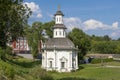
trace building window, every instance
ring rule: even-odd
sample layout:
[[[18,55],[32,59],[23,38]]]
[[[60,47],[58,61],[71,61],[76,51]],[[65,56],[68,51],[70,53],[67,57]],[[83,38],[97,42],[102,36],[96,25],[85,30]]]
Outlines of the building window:
[[[61,22],[61,18],[59,18],[59,22]]]
[[[24,45],[24,48],[26,48],[26,45]]]
[[[60,30],[59,35],[61,35],[61,31]]]
[[[61,68],[65,68],[65,62],[61,62]]]
[[[56,18],[56,19],[58,23],[58,18]]]
[[[52,68],[52,61],[50,61],[50,68]]]
[[[16,48],[19,48],[19,45],[17,45]]]
[[[57,30],[56,32],[56,37],[57,35]]]

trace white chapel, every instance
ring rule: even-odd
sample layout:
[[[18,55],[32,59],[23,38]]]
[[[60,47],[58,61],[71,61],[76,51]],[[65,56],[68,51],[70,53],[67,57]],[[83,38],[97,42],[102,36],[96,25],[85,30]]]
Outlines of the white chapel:
[[[78,68],[78,60],[77,49],[73,43],[72,41],[67,38],[66,37],[66,29],[67,29],[63,22],[63,18],[64,14],[60,11],[60,8],[58,8],[58,10],[54,16],[55,18],[55,24],[53,28],[53,38],[48,39],[48,40],[44,45],[42,49],[43,49],[42,56],[42,68],[47,70],[47,71],[51,70],[50,71],[54,70],[60,72],[71,72],[73,70],[77,70]]]

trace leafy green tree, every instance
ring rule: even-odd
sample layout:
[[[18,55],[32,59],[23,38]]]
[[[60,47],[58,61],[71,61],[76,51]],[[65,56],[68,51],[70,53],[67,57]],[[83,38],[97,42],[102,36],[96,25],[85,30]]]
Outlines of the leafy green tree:
[[[91,50],[92,53],[96,53],[109,54],[113,54],[117,52],[115,51],[118,44],[119,46],[120,44],[118,41],[92,41],[92,45]]]
[[[43,29],[45,30],[47,35],[51,38],[53,37],[53,30],[52,29],[55,23],[54,21],[51,21],[43,24]]]
[[[92,35],[91,38],[92,40],[99,41],[110,41],[111,39],[108,35],[102,36],[98,36]]]
[[[91,38],[92,40],[97,41],[103,41],[103,37],[92,35]]]
[[[116,39],[119,41],[120,41],[120,38]]]
[[[26,6],[28,5],[23,5],[23,0],[0,0],[0,47],[5,48],[6,48],[6,43],[11,40],[15,39],[19,36],[23,34],[24,25],[27,23],[27,19],[28,19],[31,13],[30,9]]]
[[[106,36],[103,36],[103,39],[106,41],[110,41],[111,39],[108,35],[104,35]]]
[[[28,43],[31,49],[31,53],[32,53],[34,58],[38,55],[39,49],[40,51],[41,40],[44,41],[46,41],[43,39],[46,39],[42,36],[45,36],[41,33],[45,30],[45,33],[51,38],[53,33],[52,32],[52,28],[54,25],[54,21],[49,21],[51,22],[47,22],[43,24],[42,22],[35,22],[31,25],[33,26],[30,26],[26,25],[25,30],[26,33],[25,34],[26,38],[27,36],[28,42]]]
[[[34,58],[36,58],[39,52],[40,40],[42,40],[42,33],[41,35],[42,31],[42,23],[40,22],[34,22],[32,25],[32,27],[26,26],[25,30],[26,32],[26,34],[25,34],[27,38],[28,42],[28,46],[29,45],[31,49],[31,53],[32,53]]]
[[[115,53],[120,54],[120,45],[117,45],[116,50],[115,48]]]
[[[87,35],[81,30],[77,28],[74,28],[68,35],[68,37],[72,40],[76,47],[77,45],[78,47],[78,52],[79,60],[82,59],[83,59],[83,58],[86,54],[87,52],[90,48],[91,44],[90,43],[90,39],[88,35]]]

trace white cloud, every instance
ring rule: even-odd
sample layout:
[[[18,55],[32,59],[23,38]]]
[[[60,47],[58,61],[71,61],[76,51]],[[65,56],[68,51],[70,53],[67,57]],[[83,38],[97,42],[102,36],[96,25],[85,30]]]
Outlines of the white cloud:
[[[88,20],[83,23],[84,27],[84,30],[94,30],[98,29],[105,30],[111,30],[118,29],[118,22],[114,22],[112,25],[108,25],[101,22],[102,21],[93,20],[95,19],[92,19]]]
[[[92,30],[99,30],[97,29],[102,30],[115,30],[119,28],[118,26],[118,22],[115,22],[111,24],[113,25],[108,25],[103,23],[100,21],[99,21],[92,19],[87,20],[83,22],[78,18],[76,17],[72,17],[68,18],[64,18],[64,22],[66,26],[67,26],[69,30],[71,30],[75,27],[80,28],[85,31]]]
[[[30,2],[24,2],[24,4],[25,4],[31,9],[32,13],[32,17],[37,18],[42,18],[42,15],[39,5],[35,4],[37,3],[32,2],[28,3]]]
[[[119,23],[118,22],[114,22],[112,25],[113,30],[114,29],[118,29],[118,28]]]
[[[120,38],[120,28],[119,30],[115,31],[110,34],[110,37],[114,38],[112,39]]]
[[[37,18],[41,18],[42,16],[42,14],[38,13],[37,16]]]
[[[111,25],[105,24],[102,22],[94,19],[90,19],[82,22],[79,18],[75,17],[70,17],[68,18],[64,18],[64,22],[65,24],[68,29],[68,31],[70,31],[74,28],[79,28],[88,33],[89,34],[91,34],[100,35],[98,34],[103,35],[109,35],[111,38],[116,39],[120,37],[120,34],[119,36],[120,32],[119,23],[117,22],[112,23]]]
[[[71,30],[76,27],[77,28],[78,28],[82,27],[82,23],[80,19],[75,17],[71,17],[69,18],[64,18],[64,22],[68,29],[69,30]]]
[[[92,19],[87,20],[83,22],[78,18],[76,17],[72,17],[68,18],[64,18],[64,22],[66,26],[67,26],[69,30],[71,30],[75,27],[80,28],[85,31],[92,30],[98,30],[96,29],[105,30],[113,30],[118,29],[118,24],[120,23],[116,22],[112,23],[112,25],[108,25],[103,23],[100,21],[99,21]]]
[[[107,27],[108,26],[103,24],[103,23],[93,19],[89,19],[91,20],[88,20],[83,23],[84,27],[84,30],[91,30],[98,29],[98,28],[102,29]]]
[[[109,36],[114,37],[118,34],[115,32],[114,32]]]
[[[51,18],[54,18],[54,15],[49,13],[46,14]]]

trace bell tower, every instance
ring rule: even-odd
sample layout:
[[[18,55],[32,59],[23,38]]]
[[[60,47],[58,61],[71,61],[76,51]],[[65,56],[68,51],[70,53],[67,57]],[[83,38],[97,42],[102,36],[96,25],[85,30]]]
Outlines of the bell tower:
[[[66,36],[66,30],[65,32],[66,28],[63,22],[63,17],[64,15],[60,9],[60,6],[58,6],[58,10],[54,16],[55,20],[54,30],[53,37],[56,38],[65,38]]]
[[[64,14],[60,11],[60,6],[58,6],[58,10],[56,14],[55,15],[55,24],[63,24],[63,18]]]

